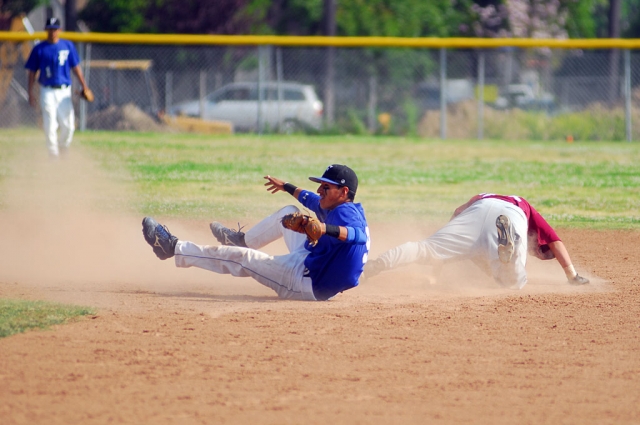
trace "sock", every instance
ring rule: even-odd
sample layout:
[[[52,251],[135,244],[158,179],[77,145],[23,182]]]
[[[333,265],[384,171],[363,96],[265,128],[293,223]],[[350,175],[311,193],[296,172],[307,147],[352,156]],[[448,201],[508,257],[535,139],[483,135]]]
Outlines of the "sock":
[[[573,265],[568,265],[570,266],[564,267],[564,271],[566,275],[569,280],[573,279],[577,274]]]

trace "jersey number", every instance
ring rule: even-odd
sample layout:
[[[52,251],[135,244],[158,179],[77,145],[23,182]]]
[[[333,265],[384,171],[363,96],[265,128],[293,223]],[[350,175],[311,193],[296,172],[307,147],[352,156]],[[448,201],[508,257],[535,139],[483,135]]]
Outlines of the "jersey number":
[[[367,238],[366,246],[367,250],[364,254],[362,260],[365,265],[368,260],[368,253],[370,249],[371,245],[370,232],[368,225],[365,229],[365,231]]]
[[[60,50],[59,53],[58,57],[59,65],[62,66],[64,65],[68,58],[69,54],[69,50]]]

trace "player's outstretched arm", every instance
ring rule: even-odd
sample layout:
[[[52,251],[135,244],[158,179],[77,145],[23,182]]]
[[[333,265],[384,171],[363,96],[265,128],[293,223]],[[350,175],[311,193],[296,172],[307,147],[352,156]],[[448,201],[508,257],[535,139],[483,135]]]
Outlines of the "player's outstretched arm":
[[[561,241],[556,241],[548,244],[550,250],[554,253],[555,257],[563,269],[568,266],[573,265],[568,252],[563,242]]]
[[[268,175],[263,177],[268,181],[263,185],[266,186],[268,191],[274,194],[280,191],[285,191],[290,194],[295,198],[298,199],[298,196],[302,190],[302,189],[295,186],[280,179]]]
[[[589,283],[589,280],[585,278],[578,275],[573,265],[568,252],[563,242],[561,241],[556,241],[548,243],[550,250],[554,253],[555,257],[563,269],[569,282],[573,284],[582,284]]]

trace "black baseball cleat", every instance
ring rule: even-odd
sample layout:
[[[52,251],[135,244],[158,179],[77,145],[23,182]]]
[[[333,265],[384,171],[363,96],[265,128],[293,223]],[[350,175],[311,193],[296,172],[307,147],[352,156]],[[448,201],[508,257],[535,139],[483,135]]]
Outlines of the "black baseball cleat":
[[[210,228],[212,233],[219,243],[226,246],[230,246],[247,247],[245,240],[245,233],[240,231],[241,228],[237,231],[228,228],[217,222],[210,223]]]
[[[508,217],[504,215],[499,215],[496,220],[496,225],[498,232],[498,252],[499,260],[503,263],[509,263],[513,255],[514,251],[516,236],[512,225]]]
[[[590,282],[589,279],[588,279],[577,274],[576,275],[576,276],[571,279],[568,280],[569,284],[574,285],[584,285],[589,283]]]
[[[145,217],[142,222],[142,230],[145,240],[152,248],[157,257],[163,260],[173,257],[175,252],[175,247],[178,241],[178,238],[172,235],[167,228],[167,227],[160,224],[150,217]]]
[[[370,260],[365,264],[364,269],[362,275],[363,280],[366,280],[375,276],[379,274],[383,271],[386,270],[386,266],[384,262],[380,259],[376,259],[374,260]]]

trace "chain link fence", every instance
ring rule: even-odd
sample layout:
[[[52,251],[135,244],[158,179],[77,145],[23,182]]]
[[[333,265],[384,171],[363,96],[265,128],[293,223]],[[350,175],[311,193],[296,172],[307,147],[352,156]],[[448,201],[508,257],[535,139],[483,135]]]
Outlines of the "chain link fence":
[[[229,122],[235,132],[300,132],[342,134],[383,134],[456,139],[563,140],[639,140],[640,134],[640,56],[635,50],[526,48],[502,47],[487,49],[271,46],[77,43],[86,79],[96,95],[95,103],[76,102],[79,130],[91,129],[155,131],[162,129],[167,117],[189,116],[204,120]],[[39,114],[29,107],[26,97],[27,77],[24,67],[28,42],[3,42],[0,46],[1,127],[38,124]]]

